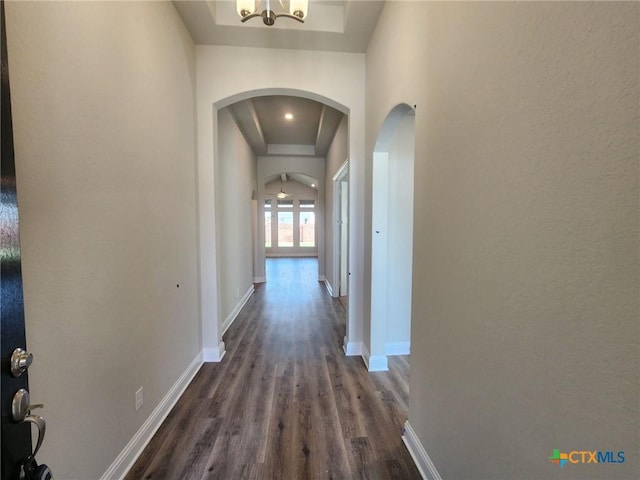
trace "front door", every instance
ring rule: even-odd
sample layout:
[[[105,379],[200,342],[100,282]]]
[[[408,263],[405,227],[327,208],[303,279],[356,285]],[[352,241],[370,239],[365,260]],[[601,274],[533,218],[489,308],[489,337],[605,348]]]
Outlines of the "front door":
[[[0,233],[1,241],[0,247],[1,267],[0,281],[1,301],[1,421],[1,479],[12,480],[19,478],[20,466],[31,454],[32,450],[30,422],[15,422],[12,412],[13,397],[22,389],[28,391],[28,375],[26,371],[18,375],[16,368],[28,366],[31,358],[25,353],[15,352],[18,347],[26,351],[19,231],[11,109],[4,9],[4,0],[0,4],[1,26],[1,139]],[[11,367],[12,356],[14,361],[14,374]],[[27,403],[29,397],[22,397]]]

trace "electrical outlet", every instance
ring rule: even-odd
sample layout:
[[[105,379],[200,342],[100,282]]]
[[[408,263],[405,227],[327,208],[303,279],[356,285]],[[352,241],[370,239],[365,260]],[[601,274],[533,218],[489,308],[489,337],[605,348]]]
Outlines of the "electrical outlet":
[[[135,408],[137,412],[142,406],[143,404],[143,387],[141,387],[136,391],[135,396]]]

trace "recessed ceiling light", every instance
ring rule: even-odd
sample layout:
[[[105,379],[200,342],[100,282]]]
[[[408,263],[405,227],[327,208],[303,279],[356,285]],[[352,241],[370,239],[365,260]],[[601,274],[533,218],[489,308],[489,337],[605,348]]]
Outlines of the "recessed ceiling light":
[[[317,187],[316,186],[316,185],[312,183],[311,186],[313,188]]]
[[[287,113],[284,115],[285,119],[290,120],[294,119],[293,118],[293,114],[289,113]]]

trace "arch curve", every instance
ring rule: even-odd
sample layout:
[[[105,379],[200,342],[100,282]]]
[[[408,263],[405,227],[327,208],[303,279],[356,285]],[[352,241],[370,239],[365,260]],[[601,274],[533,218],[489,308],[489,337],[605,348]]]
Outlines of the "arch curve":
[[[392,144],[399,126],[400,124],[407,115],[415,115],[415,109],[406,103],[402,103],[395,106],[386,116],[379,130],[378,136],[374,148],[374,152],[388,152]]]
[[[313,100],[331,107],[346,115],[349,115],[350,109],[346,106],[330,98],[314,92],[300,89],[286,88],[260,88],[262,89],[249,90],[237,93],[220,100],[214,103],[214,107],[219,110],[241,101],[256,97],[276,95],[298,97]]]

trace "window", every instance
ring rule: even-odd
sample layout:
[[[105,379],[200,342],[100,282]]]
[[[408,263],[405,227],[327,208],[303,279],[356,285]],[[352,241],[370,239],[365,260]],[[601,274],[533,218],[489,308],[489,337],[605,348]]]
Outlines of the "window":
[[[274,249],[307,249],[316,247],[315,210],[315,200],[272,199],[266,199],[264,205],[264,228],[265,234],[264,247],[275,253]]]
[[[315,247],[315,213],[313,210],[315,207],[315,200],[300,200],[299,205],[300,209],[299,214],[299,247]]]
[[[294,219],[293,211],[278,211],[277,217],[278,219],[278,231],[277,229],[278,234],[277,239],[278,237],[277,246],[280,247],[294,247],[293,234],[293,217]]]
[[[265,248],[271,248],[272,244],[272,234],[271,221],[272,217],[271,204],[271,200],[267,199],[264,206],[265,210],[264,211],[264,219],[265,225],[264,223],[265,230],[264,228],[265,236]]]

